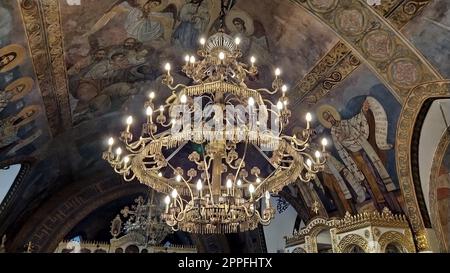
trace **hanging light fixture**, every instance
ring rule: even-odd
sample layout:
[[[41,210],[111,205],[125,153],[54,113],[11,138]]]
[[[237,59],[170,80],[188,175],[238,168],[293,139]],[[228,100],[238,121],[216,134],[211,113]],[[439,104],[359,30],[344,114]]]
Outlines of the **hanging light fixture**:
[[[231,37],[221,30],[213,36],[201,39],[197,56],[185,55],[182,72],[193,81],[192,85],[174,84],[171,64],[165,64],[165,74],[162,81],[172,92],[172,97],[156,109],[154,102],[155,94],[150,95],[144,106],[147,118],[142,127],[142,133],[139,139],[134,138],[131,129],[134,120],[131,116],[126,119],[126,126],[120,137],[122,144],[114,148],[115,139],[108,139],[109,148],[102,157],[127,181],[136,179],[157,191],[168,194],[164,199],[165,209],[162,218],[175,230],[204,234],[242,232],[255,229],[259,224],[268,225],[276,213],[269,199],[284,187],[300,179],[308,183],[317,173],[323,170],[326,159],[326,138],[322,142],[321,151],[313,151],[311,143],[311,114],[306,114],[306,128],[298,135],[290,136],[283,134],[283,128],[288,124],[291,113],[288,107],[288,87],[281,78],[282,70],[278,68],[274,70],[274,79],[271,90],[265,88],[257,89],[249,88],[245,83],[249,76],[253,78],[258,74],[257,57],[251,56],[249,65],[239,62],[242,54],[239,48],[240,37]],[[251,146],[267,160],[266,165],[271,166],[270,172],[265,176],[259,166],[251,166],[256,154],[250,151]],[[194,150],[189,152],[187,158],[177,158],[182,150],[186,153],[187,143],[193,143],[202,147],[200,151]],[[174,166],[172,162],[175,157],[184,166]],[[222,9],[222,27],[225,14]]]

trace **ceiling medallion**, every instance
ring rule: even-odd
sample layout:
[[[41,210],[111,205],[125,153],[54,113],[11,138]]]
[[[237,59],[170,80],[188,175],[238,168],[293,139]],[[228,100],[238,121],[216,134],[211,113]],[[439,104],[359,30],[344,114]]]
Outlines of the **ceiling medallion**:
[[[172,67],[168,62],[165,66],[166,73],[162,82],[169,87],[172,93],[163,106],[154,107],[155,92],[151,92],[145,104],[146,120],[143,124],[140,137],[134,138],[131,126],[134,121],[131,116],[126,119],[126,129],[120,135],[121,146],[116,146],[113,137],[108,140],[109,148],[102,156],[127,182],[136,179],[159,192],[166,193],[165,208],[162,218],[173,230],[205,234],[242,232],[256,229],[259,224],[268,225],[276,213],[270,202],[271,194],[276,194],[285,186],[300,180],[307,182],[325,168],[327,139],[322,139],[322,146],[311,143],[311,114],[306,114],[306,128],[291,136],[282,133],[291,115],[286,94],[288,89],[281,79],[281,69],[276,69],[272,89],[251,89],[244,82],[257,76],[256,58],[251,56],[249,65],[239,62],[242,55],[239,46],[241,41],[239,37],[234,38],[221,31],[207,39],[201,38],[198,57],[187,55],[181,71],[193,81],[191,85],[175,84],[171,73]]]

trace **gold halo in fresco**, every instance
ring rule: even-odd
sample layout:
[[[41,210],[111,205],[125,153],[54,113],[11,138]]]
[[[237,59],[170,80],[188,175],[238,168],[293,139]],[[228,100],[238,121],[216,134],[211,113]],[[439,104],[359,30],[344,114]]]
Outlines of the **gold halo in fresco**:
[[[25,57],[25,48],[20,45],[16,44],[12,44],[7,46],[0,49],[0,73],[7,72],[13,69],[24,61]]]
[[[225,22],[227,28],[233,33],[239,33],[239,32],[234,23],[234,20],[239,19],[243,21],[244,22],[245,30],[245,35],[247,36],[251,36],[254,32],[254,24],[253,20],[249,15],[249,14],[244,11],[240,10],[231,10],[226,17]]]
[[[18,100],[24,97],[25,96],[32,90],[34,82],[32,78],[28,77],[22,77],[9,84],[4,91],[10,93],[10,101],[13,102]]]
[[[340,121],[341,120],[341,116],[339,112],[336,109],[336,108],[328,104],[324,104],[319,107],[318,108],[316,112],[317,114],[317,118],[322,125],[327,128],[331,128],[333,126],[329,121],[324,118],[324,113],[328,112],[328,113],[332,115],[336,121]]]
[[[41,111],[40,107],[37,105],[31,105],[26,107],[12,118],[12,125],[17,128],[21,127],[37,119],[37,118]]]

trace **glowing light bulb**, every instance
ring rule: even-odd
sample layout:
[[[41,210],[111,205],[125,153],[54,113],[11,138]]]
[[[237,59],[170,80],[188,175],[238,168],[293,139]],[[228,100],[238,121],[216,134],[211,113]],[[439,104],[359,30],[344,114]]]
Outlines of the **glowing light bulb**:
[[[199,179],[197,182],[196,187],[198,191],[201,191],[203,187],[202,181]]]
[[[196,60],[194,56],[191,56],[190,59],[190,63],[193,64],[194,64]]]
[[[162,177],[163,175],[160,171],[158,174],[158,177]]]
[[[174,189],[171,194],[172,198],[175,199],[177,198],[178,194],[178,193],[176,189]]]
[[[270,195],[269,191],[266,191],[265,194],[265,203],[267,208],[270,207]]]
[[[108,145],[111,146],[114,144],[114,140],[111,136],[108,140]]]
[[[318,159],[320,159],[321,155],[322,154],[318,151],[315,152],[315,157]]]
[[[250,61],[253,66],[256,61],[256,58],[253,56],[251,56]]]
[[[150,92],[149,97],[150,99],[154,99],[155,97],[155,92],[151,91],[153,92]]]
[[[168,205],[170,204],[170,197],[167,195],[164,200],[165,204]]]
[[[276,68],[275,70],[275,74],[277,77],[281,75],[281,71],[280,68]]]
[[[249,191],[252,195],[255,191],[255,188],[252,183],[251,185],[250,183],[249,187]]]
[[[203,47],[206,43],[206,40],[203,36],[201,39],[200,37],[200,43]]]
[[[131,125],[133,121],[133,117],[131,116],[129,116],[126,121],[127,125]]]
[[[169,72],[171,70],[171,66],[170,63],[166,63],[165,66],[165,70]]]
[[[120,147],[116,149],[116,155],[119,156],[122,154],[122,150]]]
[[[184,104],[187,103],[187,97],[184,93],[180,98],[180,102]]]
[[[146,110],[146,115],[148,116],[152,116],[153,112],[153,110],[149,105]]]
[[[259,183],[257,184],[261,183],[261,180],[258,176],[256,179],[256,183]]]
[[[186,55],[184,59],[187,64],[190,60],[190,55]]]
[[[125,158],[124,156],[124,162],[125,164],[129,163],[130,159],[127,155]]]
[[[283,108],[283,103],[280,101],[278,101],[277,105],[277,109],[280,110],[284,109]]]
[[[224,60],[225,58],[225,53],[224,52],[220,52],[218,56],[220,60]]]
[[[242,180],[240,179],[238,179],[236,184],[237,184],[238,187],[241,187],[242,185]]]
[[[252,97],[251,96],[248,100],[248,105],[250,106],[254,106],[255,102],[254,98]]]
[[[289,88],[285,85],[283,85],[282,88],[282,92],[285,93],[288,89]]]
[[[232,187],[232,183],[231,179],[228,179],[226,183],[226,187],[229,189],[233,188]]]
[[[307,113],[306,116],[306,120],[307,122],[311,122],[312,121],[312,117],[311,113]]]
[[[240,45],[241,41],[242,40],[238,37],[235,38],[235,43],[236,45]]]
[[[306,163],[308,167],[311,167],[312,165],[312,161],[309,159],[307,159]]]
[[[328,144],[328,140],[325,138],[323,138],[322,141],[322,146],[327,146]]]
[[[176,181],[179,182],[181,182],[182,178],[181,175],[177,175],[176,177]]]

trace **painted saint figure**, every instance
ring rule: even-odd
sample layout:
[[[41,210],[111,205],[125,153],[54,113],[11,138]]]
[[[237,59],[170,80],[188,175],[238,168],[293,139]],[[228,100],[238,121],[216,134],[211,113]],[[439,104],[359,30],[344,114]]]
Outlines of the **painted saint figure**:
[[[161,12],[167,4],[167,0],[122,0],[115,3],[111,9],[101,18],[97,22],[88,33],[83,36],[89,36],[95,33],[105,26],[116,16],[121,13],[127,13],[127,17],[125,21],[124,26],[128,36],[144,43],[151,42],[159,42],[166,39],[164,28],[171,28],[174,22],[173,15],[174,14]]]
[[[173,44],[177,47],[181,49],[188,50],[192,50],[198,47],[198,42],[201,35],[206,31],[210,21],[209,7],[207,1],[203,0],[190,0],[181,8],[180,15],[180,20],[181,22],[174,32],[172,38]]]
[[[318,108],[318,117],[320,121],[326,128],[330,128],[334,145],[341,159],[347,168],[356,180],[362,182],[366,179],[377,202],[382,203],[386,202],[377,183],[379,177],[389,193],[397,189],[384,165],[385,159],[385,151],[392,149],[392,145],[387,143],[387,116],[381,104],[374,97],[367,97],[360,112],[352,118],[342,121],[340,115],[335,108],[329,105],[324,105]]]

